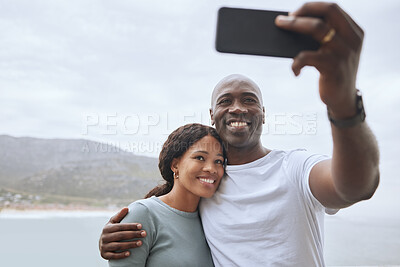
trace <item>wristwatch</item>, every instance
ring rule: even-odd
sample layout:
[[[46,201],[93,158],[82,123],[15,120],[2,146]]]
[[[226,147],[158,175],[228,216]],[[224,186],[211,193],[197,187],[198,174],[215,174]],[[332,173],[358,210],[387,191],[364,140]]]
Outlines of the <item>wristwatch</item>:
[[[363,103],[362,96],[361,92],[357,89],[356,98],[356,114],[352,117],[343,120],[333,119],[330,114],[329,109],[327,110],[329,121],[338,128],[347,128],[352,127],[356,125],[365,121],[366,116]]]

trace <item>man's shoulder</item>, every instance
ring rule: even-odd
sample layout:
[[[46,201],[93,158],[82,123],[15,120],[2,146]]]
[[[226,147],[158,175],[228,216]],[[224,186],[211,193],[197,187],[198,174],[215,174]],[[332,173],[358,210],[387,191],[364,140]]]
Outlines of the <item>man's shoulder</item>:
[[[307,157],[315,155],[323,155],[321,154],[311,152],[304,148],[297,148],[297,149],[279,150],[278,149],[270,151],[275,153],[272,155],[274,155],[278,157]]]
[[[270,157],[266,157],[264,163],[268,165],[269,164],[278,163],[285,167],[292,166],[298,164],[303,164],[306,162],[320,161],[322,159],[329,159],[330,157],[326,155],[322,154],[313,153],[303,148],[297,148],[299,149],[283,150],[272,150],[269,156]]]
[[[275,149],[270,152],[274,151],[275,153],[287,155],[287,154],[296,153],[311,153],[306,150],[308,149],[302,148],[298,148],[294,149]]]
[[[275,149],[270,152],[265,158],[265,159],[270,160],[286,158],[288,158],[288,159],[301,156],[311,155],[313,154],[307,151],[308,150],[301,148],[297,148],[299,149],[283,150]]]

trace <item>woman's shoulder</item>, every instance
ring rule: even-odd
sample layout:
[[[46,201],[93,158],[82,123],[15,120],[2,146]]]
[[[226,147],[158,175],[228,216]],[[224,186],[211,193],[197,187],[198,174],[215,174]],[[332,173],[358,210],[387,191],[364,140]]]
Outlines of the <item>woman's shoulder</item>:
[[[149,209],[153,208],[157,202],[156,197],[151,197],[149,198],[137,200],[131,203],[128,207],[145,207]]]
[[[129,222],[142,223],[142,221],[146,221],[148,222],[152,218],[156,208],[157,208],[157,203],[155,199],[153,198],[149,198],[147,199],[143,199],[132,202],[128,207],[129,208],[129,212],[126,216],[123,221],[127,223]]]

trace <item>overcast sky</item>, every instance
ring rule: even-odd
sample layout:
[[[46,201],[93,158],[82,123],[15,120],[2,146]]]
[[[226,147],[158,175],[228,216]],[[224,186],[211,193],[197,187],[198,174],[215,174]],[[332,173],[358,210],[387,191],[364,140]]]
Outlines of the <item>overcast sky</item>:
[[[268,148],[291,149],[301,147],[318,153],[331,154],[332,145],[325,107],[319,99],[317,84],[319,75],[313,68],[306,68],[298,78],[291,73],[291,59],[221,54],[214,50],[217,9],[222,6],[240,7],[291,11],[301,6],[304,1],[289,0],[283,1],[252,0],[240,1],[219,1],[211,0],[139,1],[133,0],[101,1],[95,0],[59,1],[1,0],[0,5],[0,134],[49,138],[82,138],[113,144],[137,154],[157,156],[161,145],[171,131],[181,125],[191,122],[209,123],[208,111],[212,89],[221,78],[232,73],[242,73],[253,79],[261,87],[267,112],[267,121],[262,138],[263,144]],[[396,167],[398,163],[400,120],[400,78],[399,27],[400,2],[396,0],[369,1],[353,0],[338,2],[366,32],[357,83],[363,93],[368,123],[374,131],[380,144],[382,159],[382,186],[400,188]]]

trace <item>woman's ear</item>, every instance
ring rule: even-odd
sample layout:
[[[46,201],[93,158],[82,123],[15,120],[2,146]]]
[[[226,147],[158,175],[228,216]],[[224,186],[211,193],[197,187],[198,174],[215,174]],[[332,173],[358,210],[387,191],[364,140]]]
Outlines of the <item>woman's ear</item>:
[[[174,158],[171,163],[171,168],[172,172],[177,173],[178,171],[179,161],[181,161],[177,158]]]

